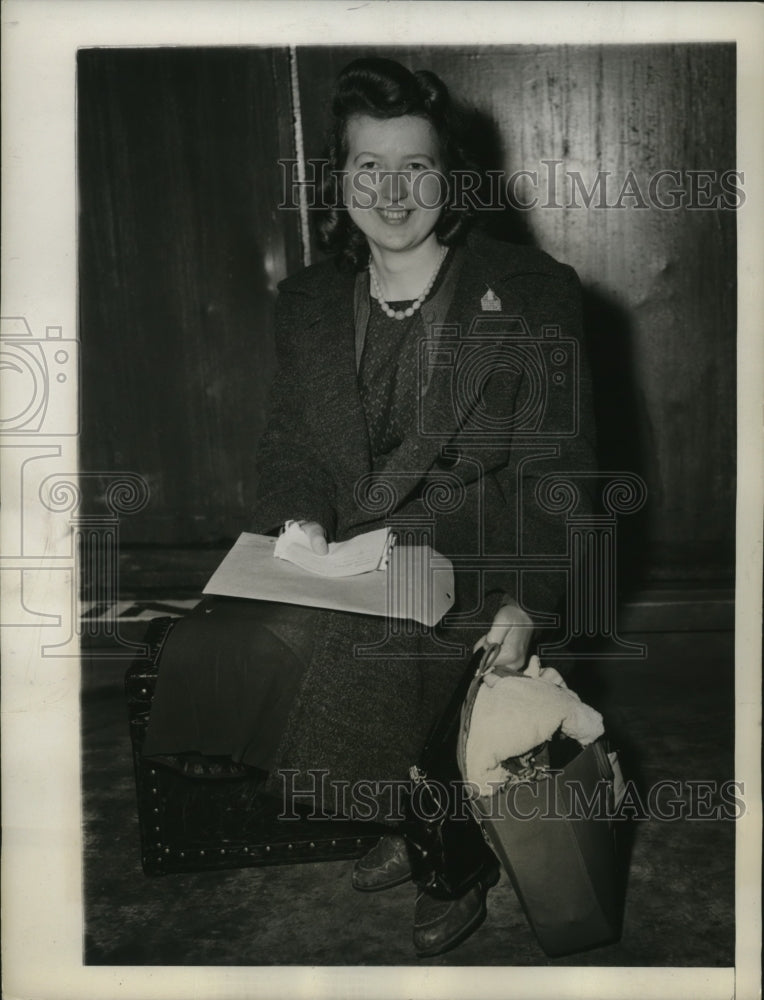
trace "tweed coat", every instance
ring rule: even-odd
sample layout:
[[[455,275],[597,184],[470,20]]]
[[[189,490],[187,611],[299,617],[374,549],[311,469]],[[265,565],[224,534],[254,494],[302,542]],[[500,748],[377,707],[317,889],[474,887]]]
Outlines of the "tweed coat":
[[[308,268],[280,283],[276,312],[276,338],[279,369],[272,388],[271,417],[257,454],[259,483],[252,530],[270,533],[290,517],[322,523],[330,539],[342,540],[387,523],[419,524],[435,548],[455,561],[456,600],[452,616],[438,629],[391,635],[384,619],[327,611],[318,616],[313,654],[284,734],[271,784],[275,792],[279,770],[291,769],[290,786],[312,789],[316,780],[307,770],[321,771],[326,807],[343,811],[335,793],[340,783],[403,781],[465,667],[468,649],[487,630],[503,593],[513,594],[540,625],[548,624],[564,590],[565,574],[547,562],[566,550],[566,521],[539,493],[548,474],[586,471],[595,467],[590,378],[582,339],[579,283],[574,271],[537,249],[501,243],[474,233],[460,251],[460,269],[444,322],[433,328],[425,305],[421,348],[419,421],[383,466],[373,469],[366,423],[358,387],[354,275],[342,273],[331,259]]]

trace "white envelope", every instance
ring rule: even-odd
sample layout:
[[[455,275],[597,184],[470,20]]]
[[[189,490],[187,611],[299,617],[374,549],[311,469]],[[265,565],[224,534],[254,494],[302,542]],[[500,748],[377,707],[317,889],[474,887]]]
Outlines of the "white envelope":
[[[454,574],[450,560],[426,546],[393,546],[387,568],[343,578],[326,578],[305,571],[291,563],[274,557],[275,537],[243,532],[202,591],[206,594],[263,600],[317,607],[416,621],[428,626],[437,624],[454,603]]]

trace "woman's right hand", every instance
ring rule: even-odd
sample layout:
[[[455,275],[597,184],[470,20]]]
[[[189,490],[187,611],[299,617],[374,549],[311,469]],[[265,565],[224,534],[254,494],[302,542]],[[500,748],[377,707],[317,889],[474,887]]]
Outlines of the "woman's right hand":
[[[299,526],[309,539],[313,550],[316,554],[325,555],[328,553],[328,545],[326,539],[326,531],[318,522],[304,522],[300,521]]]
[[[489,686],[494,686],[496,678],[521,673],[525,669],[528,661],[528,653],[533,631],[533,621],[511,595],[505,595],[505,602],[498,610],[494,618],[489,632],[478,640],[473,647],[473,652],[487,649],[493,645],[498,645],[499,649],[491,668],[484,676],[485,683]]]

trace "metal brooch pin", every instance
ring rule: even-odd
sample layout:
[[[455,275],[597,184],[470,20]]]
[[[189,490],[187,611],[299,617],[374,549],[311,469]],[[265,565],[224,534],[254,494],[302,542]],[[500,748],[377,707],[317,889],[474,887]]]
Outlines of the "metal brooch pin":
[[[488,287],[486,292],[481,299],[481,307],[483,311],[501,311],[502,304],[500,299],[490,287]]]

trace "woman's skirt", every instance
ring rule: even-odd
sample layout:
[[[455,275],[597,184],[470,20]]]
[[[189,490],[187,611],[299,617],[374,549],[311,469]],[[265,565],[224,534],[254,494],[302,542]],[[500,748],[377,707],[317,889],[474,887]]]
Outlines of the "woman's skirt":
[[[268,772],[271,768],[291,709],[312,654],[317,610],[300,606],[230,598],[208,597],[171,629],[163,649],[144,749],[144,756],[199,754],[209,757],[225,757]]]

